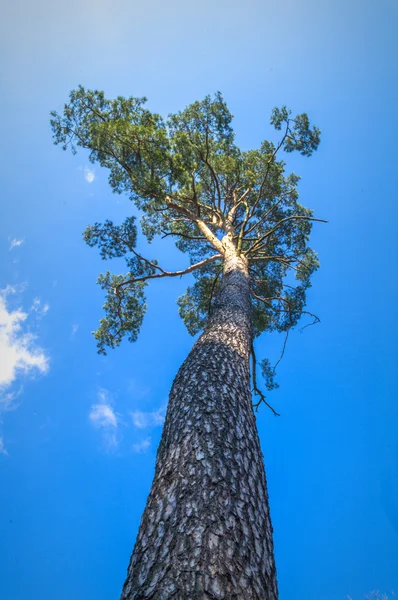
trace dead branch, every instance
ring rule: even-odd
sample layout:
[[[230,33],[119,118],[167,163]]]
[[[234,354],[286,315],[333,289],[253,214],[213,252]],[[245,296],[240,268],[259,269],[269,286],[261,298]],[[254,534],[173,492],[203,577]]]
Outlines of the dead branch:
[[[131,279],[125,281],[118,285],[115,289],[119,289],[127,285],[141,281],[145,281],[149,279],[153,279],[167,277],[173,277],[182,276],[190,273],[214,261],[222,258],[222,254],[218,254],[197,263],[183,270],[176,271],[172,272],[163,270],[162,268],[146,259],[145,259],[139,255],[137,256],[142,259],[146,262],[155,268],[161,271],[160,273],[152,274]]]
[[[254,345],[252,341],[251,349],[252,367],[253,394],[254,393],[261,398],[257,403],[253,404],[253,408],[258,412],[259,406],[263,403],[270,409],[275,416],[280,416],[280,414],[276,412],[274,408],[267,402],[265,394],[259,389],[257,385],[256,368],[256,357],[254,349]]]

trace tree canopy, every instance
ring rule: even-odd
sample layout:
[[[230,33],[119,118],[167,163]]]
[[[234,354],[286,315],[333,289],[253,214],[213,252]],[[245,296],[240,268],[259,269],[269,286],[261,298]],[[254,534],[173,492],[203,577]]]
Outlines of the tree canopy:
[[[125,257],[128,272],[121,274],[103,273],[97,280],[106,293],[105,313],[95,334],[99,353],[106,353],[106,347],[117,347],[125,335],[132,341],[136,340],[146,309],[144,289],[149,280],[192,273],[196,280],[178,300],[180,315],[192,336],[204,329],[213,297],[217,293],[225,250],[224,235],[232,240],[238,255],[244,255],[248,260],[252,298],[254,331],[256,336],[266,331],[288,332],[299,320],[306,311],[306,293],[311,284],[311,276],[319,265],[316,254],[308,245],[312,222],[317,220],[312,211],[299,203],[298,187],[299,177],[293,173],[287,174],[279,152],[297,152],[309,157],[317,148],[320,140],[320,130],[311,124],[306,113],[293,117],[285,106],[273,109],[270,122],[281,134],[277,144],[265,140],[258,149],[243,151],[235,144],[231,114],[220,92],[194,103],[165,119],[145,108],[146,98],[126,98],[106,99],[103,92],[87,90],[80,86],[72,91],[61,115],[53,111],[51,122],[55,143],[75,152],[78,147],[88,149],[90,161],[109,169],[109,184],[114,192],[127,194],[139,210],[141,230],[150,243],[155,236],[173,237],[179,250],[189,255],[190,267],[173,272],[168,271],[155,260],[143,256],[136,250],[137,219],[130,215],[120,226],[108,221],[87,227],[83,237],[89,245],[98,247],[102,258]],[[273,387],[272,370],[266,360],[262,365],[269,386]]]

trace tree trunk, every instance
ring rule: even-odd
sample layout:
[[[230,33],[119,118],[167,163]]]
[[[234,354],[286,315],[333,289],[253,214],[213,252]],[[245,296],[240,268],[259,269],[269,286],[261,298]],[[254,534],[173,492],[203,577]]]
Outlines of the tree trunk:
[[[231,252],[226,256],[221,288],[214,304],[207,329],[198,340],[180,369],[172,386],[162,438],[158,451],[155,476],[143,516],[122,594],[122,600],[200,600],[204,599],[277,600],[278,596],[271,525],[264,467],[252,406],[249,361],[252,337],[251,304],[246,260]]]

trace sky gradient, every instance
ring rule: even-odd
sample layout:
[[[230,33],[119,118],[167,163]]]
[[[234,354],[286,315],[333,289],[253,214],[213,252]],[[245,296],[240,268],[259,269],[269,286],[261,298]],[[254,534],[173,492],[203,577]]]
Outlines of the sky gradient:
[[[1,600],[108,600],[119,597],[154,470],[155,455],[171,382],[193,343],[179,318],[175,301],[191,280],[152,281],[147,289],[148,309],[138,341],[98,357],[91,334],[100,319],[103,294],[95,282],[99,273],[123,263],[103,264],[96,250],[85,245],[81,235],[87,225],[110,218],[119,223],[136,210],[126,197],[111,195],[106,172],[90,164],[85,151],[73,156],[52,145],[49,111],[62,109],[70,90],[80,84],[114,95],[148,96],[150,109],[165,115],[220,89],[233,113],[237,143],[246,151],[274,134],[268,123],[272,107],[287,104],[295,114],[305,111],[322,131],[321,146],[311,159],[287,155],[287,167],[303,177],[299,187],[301,202],[330,223],[314,225],[311,245],[319,254],[321,269],[315,274],[307,308],[321,317],[321,324],[292,334],[278,371],[279,388],[269,399],[281,414],[280,419],[263,409],[257,417],[268,479],[281,600],[359,600],[372,589],[398,592],[398,436],[397,323],[394,311],[398,301],[397,269],[398,263],[396,160],[398,80],[397,5],[393,0],[277,1],[181,1],[73,0],[69,2],[16,0],[2,3],[0,23],[1,136],[0,305],[0,596]],[[153,242],[150,255],[161,257],[165,268],[184,268],[188,261],[168,240]],[[263,336],[257,343],[257,357],[277,360],[284,340],[279,336]]]

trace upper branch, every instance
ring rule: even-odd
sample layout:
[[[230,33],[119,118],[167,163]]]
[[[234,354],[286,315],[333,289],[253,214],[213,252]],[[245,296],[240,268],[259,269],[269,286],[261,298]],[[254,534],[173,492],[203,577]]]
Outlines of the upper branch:
[[[217,250],[222,254],[224,254],[225,250],[222,243],[206,224],[205,224],[203,220],[193,213],[186,208],[174,202],[170,201],[170,198],[166,198],[166,203],[168,207],[177,211],[189,218],[192,222],[196,224],[205,237],[214,247]]]
[[[243,253],[247,254],[251,254],[254,250],[259,250],[264,247],[264,244],[262,243],[284,223],[288,221],[295,220],[305,220],[319,222],[327,223],[327,220],[320,219],[312,217],[300,215],[293,215],[295,216],[290,216],[280,220],[279,222],[255,243]]]
[[[257,207],[261,200],[265,184],[267,180],[271,164],[273,163],[275,159],[277,154],[282,147],[289,133],[289,126],[290,120],[288,119],[286,123],[286,129],[283,137],[271,156],[267,163],[266,171],[262,180],[260,186],[257,198],[252,207],[249,218],[253,216]]]

